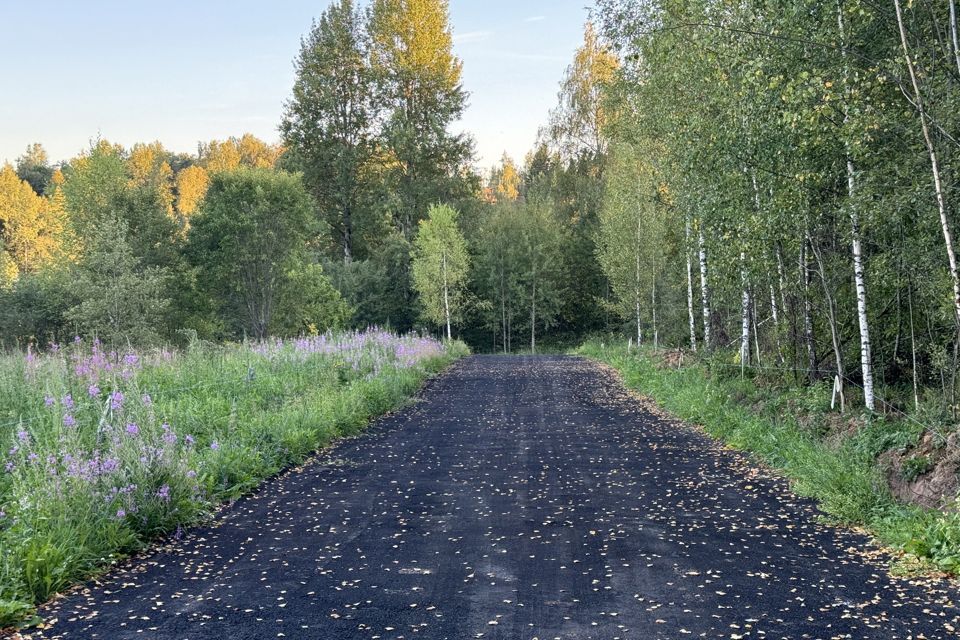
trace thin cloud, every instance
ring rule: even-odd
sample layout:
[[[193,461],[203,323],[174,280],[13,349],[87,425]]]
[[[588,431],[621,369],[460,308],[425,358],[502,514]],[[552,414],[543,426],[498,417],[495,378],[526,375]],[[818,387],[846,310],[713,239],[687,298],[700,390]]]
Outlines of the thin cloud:
[[[492,34],[490,31],[472,31],[459,34],[454,34],[453,38],[453,42],[457,44],[471,43],[476,42],[481,42],[489,39]]]
[[[528,23],[538,22],[546,19],[546,16],[542,15],[537,15],[535,16],[531,16],[524,19],[523,22]]]

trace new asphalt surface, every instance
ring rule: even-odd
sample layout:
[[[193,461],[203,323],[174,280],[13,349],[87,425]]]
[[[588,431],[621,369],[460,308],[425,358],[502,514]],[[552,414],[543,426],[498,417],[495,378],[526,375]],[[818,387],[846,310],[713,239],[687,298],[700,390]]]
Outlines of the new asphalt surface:
[[[194,530],[42,609],[50,625],[28,637],[180,640],[278,638],[317,639],[482,639],[825,638],[951,638],[960,627],[956,587],[941,581],[910,581],[889,576],[885,558],[862,535],[821,524],[814,505],[791,494],[785,482],[626,392],[613,374],[588,361],[568,357],[476,356],[464,360],[429,385],[417,403],[377,422],[365,435],[342,443],[306,465],[265,484],[257,493],[224,510],[215,524]]]

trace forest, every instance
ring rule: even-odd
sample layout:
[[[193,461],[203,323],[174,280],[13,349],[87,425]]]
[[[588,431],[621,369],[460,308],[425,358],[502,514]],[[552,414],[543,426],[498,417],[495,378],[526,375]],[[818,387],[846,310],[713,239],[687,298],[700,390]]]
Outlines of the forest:
[[[731,369],[771,368],[802,381],[836,380],[844,406],[956,413],[960,283],[955,248],[956,102],[960,64],[955,3],[861,1],[764,3],[711,0],[598,0],[534,147],[520,162],[507,156],[489,171],[476,169],[471,136],[450,132],[468,105],[445,1],[379,0],[363,6],[343,0],[332,3],[305,33],[295,65],[297,73],[274,144],[246,135],[199,144],[196,154],[169,153],[158,141],[123,148],[98,138],[79,156],[53,165],[39,143],[0,171],[0,337],[7,348],[43,348],[81,336],[118,344],[148,345],[318,334],[332,328],[384,327],[461,338],[478,351],[535,351],[577,344],[589,335],[622,334],[637,344],[710,353]]]

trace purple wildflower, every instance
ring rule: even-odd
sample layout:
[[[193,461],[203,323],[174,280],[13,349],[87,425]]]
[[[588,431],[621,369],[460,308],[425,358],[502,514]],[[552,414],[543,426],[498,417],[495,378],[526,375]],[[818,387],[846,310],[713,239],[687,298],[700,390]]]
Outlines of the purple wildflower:
[[[88,395],[92,398],[98,397],[101,392],[100,388],[95,384],[91,384],[88,388]]]
[[[159,498],[165,501],[170,501],[170,487],[165,484],[159,488],[156,494]]]
[[[29,433],[25,430],[21,428],[17,433],[17,437],[19,441],[24,442],[28,441],[30,437]]]
[[[114,391],[110,396],[111,409],[116,411],[122,409],[124,400],[124,396],[122,392],[118,391]]]
[[[118,519],[122,519],[126,517],[126,512],[123,508],[117,510],[116,517]]]
[[[213,441],[210,445],[210,448],[213,450],[218,450],[220,447],[219,443],[217,441]]]
[[[5,467],[5,471],[8,473],[12,472],[15,466],[13,462],[11,461],[6,463]]]
[[[44,403],[46,407],[52,407],[55,403],[55,399],[51,396],[47,395],[44,399]]]
[[[72,414],[66,413],[63,418],[64,425],[71,428],[75,427],[77,423],[76,420]]]
[[[148,407],[152,406],[152,399],[150,395],[145,393],[141,397],[142,404],[146,407]]]
[[[31,452],[28,456],[28,460],[31,462],[35,462],[39,459],[39,455],[35,452]]]
[[[129,435],[134,436],[138,435],[140,431],[139,426],[135,423],[128,423],[126,426],[126,431]]]
[[[195,440],[193,436],[189,434],[187,434],[184,439],[186,444],[186,445],[191,446],[195,443]]]
[[[74,401],[71,394],[67,393],[62,399],[62,404],[66,409],[70,410],[74,408]]]

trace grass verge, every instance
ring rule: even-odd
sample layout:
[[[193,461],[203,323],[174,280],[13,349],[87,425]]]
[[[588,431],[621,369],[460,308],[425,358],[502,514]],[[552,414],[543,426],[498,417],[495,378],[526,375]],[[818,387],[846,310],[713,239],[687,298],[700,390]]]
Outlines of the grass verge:
[[[829,392],[821,388],[781,390],[766,394],[768,402],[762,402],[764,394],[752,380],[715,373],[701,362],[677,368],[660,367],[654,355],[645,350],[628,352],[625,345],[607,346],[600,342],[590,342],[578,348],[577,353],[612,366],[620,372],[626,385],[654,399],[658,404],[681,419],[701,425],[711,435],[740,450],[750,451],[787,477],[796,493],[816,499],[824,512],[838,523],[865,528],[884,546],[903,552],[907,560],[920,560],[924,569],[960,574],[960,515],[898,503],[889,491],[877,462],[877,455],[908,436],[913,427],[873,418],[848,438],[828,444],[798,420],[798,412],[785,409],[806,403],[813,410],[823,409],[815,405],[829,401]]]
[[[425,380],[468,351],[461,343],[442,344],[432,340],[372,331],[259,344],[215,346],[197,345],[184,352],[108,352],[99,345],[77,344],[38,354],[0,356],[0,574],[0,627],[29,623],[34,607],[62,589],[86,578],[159,537],[207,518],[220,504],[248,492],[270,476],[299,463],[337,438],[357,433],[370,419],[403,404]]]

